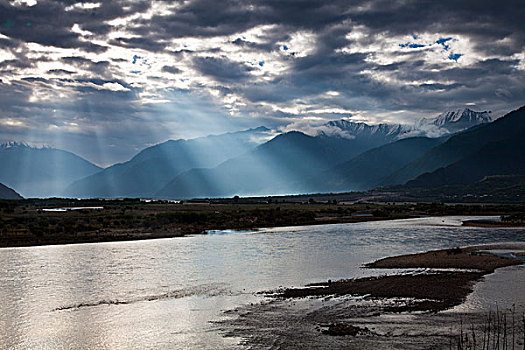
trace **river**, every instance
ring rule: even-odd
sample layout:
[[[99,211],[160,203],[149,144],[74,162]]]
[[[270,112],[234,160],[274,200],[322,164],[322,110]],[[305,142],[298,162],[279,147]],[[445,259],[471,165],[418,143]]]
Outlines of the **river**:
[[[213,322],[229,317],[224,311],[261,300],[264,296],[255,293],[280,287],[303,286],[307,283],[385,273],[361,268],[362,264],[382,257],[441,248],[501,242],[525,242],[525,229],[461,227],[461,217],[446,217],[345,224],[263,229],[252,232],[222,231],[180,238],[108,243],[82,244],[0,249],[0,348],[4,349],[175,349],[182,348],[203,349],[232,348],[238,344],[239,339],[223,336]],[[488,277],[486,282],[481,282],[462,308],[482,308],[491,303],[500,305],[517,304],[525,305],[525,298],[520,291],[525,282],[524,265],[503,269]],[[496,288],[494,283],[507,283],[510,288]]]

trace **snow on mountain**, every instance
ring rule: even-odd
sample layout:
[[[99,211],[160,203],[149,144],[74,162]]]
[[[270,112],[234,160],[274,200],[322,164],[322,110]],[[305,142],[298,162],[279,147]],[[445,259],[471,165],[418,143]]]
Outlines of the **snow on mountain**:
[[[458,123],[456,122],[466,121],[477,124],[491,122],[492,118],[490,115],[491,112],[485,111],[481,112],[477,112],[467,108],[462,110],[460,109],[458,110],[440,114],[434,122],[435,125],[444,125],[450,123]]]
[[[463,109],[460,109],[443,113],[439,115],[434,119],[430,119],[422,118],[417,124],[417,128],[424,129],[433,126],[451,132],[457,132],[481,124],[488,123],[493,121],[490,111],[477,112],[467,108]]]
[[[360,122],[354,122],[347,120],[341,120],[331,121],[323,125],[319,130],[319,134],[332,135],[344,135],[349,138],[364,137],[382,137],[388,139],[399,139],[416,136],[439,137],[444,135],[461,131],[472,127],[478,125],[492,122],[491,111],[479,112],[466,108],[442,113],[435,118],[422,118],[413,125],[405,124],[383,124],[370,125]]]
[[[369,125],[365,123],[359,122],[354,122],[346,120],[329,121],[326,125],[333,127],[337,127],[350,133],[351,134],[367,133],[372,134],[378,134],[393,135],[407,131],[411,128],[405,125],[399,124],[387,124],[385,123],[373,125]]]
[[[27,149],[50,149],[52,148],[46,145],[39,146],[35,146],[25,142],[11,141],[7,141],[9,142],[1,143],[0,145],[0,149],[18,148]]]
[[[338,129],[349,138],[364,137],[382,137],[395,139],[400,135],[412,130],[411,126],[399,124],[386,124],[386,123],[371,125],[361,122],[354,122],[347,120],[337,120],[335,121],[331,121],[325,124],[323,129],[321,129],[320,134],[338,134],[335,132],[329,132],[330,129]]]

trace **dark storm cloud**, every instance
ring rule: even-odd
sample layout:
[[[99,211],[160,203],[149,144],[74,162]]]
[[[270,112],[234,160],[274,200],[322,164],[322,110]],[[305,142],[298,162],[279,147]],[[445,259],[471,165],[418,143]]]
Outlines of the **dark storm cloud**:
[[[263,0],[257,1],[225,0],[197,0],[172,2],[95,0],[89,2],[40,0],[33,6],[0,0],[0,49],[10,55],[0,59],[0,118],[20,118],[25,128],[39,128],[43,131],[54,119],[59,129],[67,130],[67,118],[81,118],[73,122],[86,127],[82,140],[98,132],[115,141],[126,136],[131,141],[121,142],[129,147],[134,137],[151,140],[141,134],[147,121],[159,114],[184,119],[184,110],[164,101],[172,99],[168,92],[180,89],[193,93],[186,98],[216,93],[216,108],[221,111],[232,103],[221,100],[229,95],[240,99],[239,115],[255,117],[273,126],[303,117],[293,113],[293,108],[319,111],[311,114],[325,118],[335,117],[331,110],[365,111],[369,114],[408,111],[432,115],[473,102],[479,109],[510,110],[525,102],[525,4],[523,0],[431,1]],[[124,135],[118,127],[118,123],[138,126],[137,130],[128,127]],[[67,97],[49,102],[59,92]],[[28,43],[41,44],[40,50],[33,50]],[[166,128],[159,124],[160,133],[167,138]],[[0,122],[0,134],[6,134],[5,128]],[[157,99],[164,102],[157,105],[150,104]]]
[[[0,69],[7,68],[19,68],[17,69],[24,68],[28,68],[32,66],[32,64],[27,61],[26,61],[15,59],[11,60],[7,60],[0,62]]]
[[[205,37],[234,34],[261,24],[283,24],[298,28],[319,29],[343,20],[347,16],[343,15],[348,6],[348,1],[299,1],[295,0],[275,1],[254,1],[250,2],[230,0],[226,1],[198,0],[187,2],[173,14],[154,16],[150,21],[142,20],[133,32],[140,35],[145,34],[168,38],[179,37],[191,37],[200,36]]]
[[[439,33],[461,34],[466,35],[473,39],[478,49],[490,52],[494,41],[510,38],[512,44],[502,45],[508,48],[507,54],[513,52],[520,52],[523,48],[525,41],[525,23],[523,19],[525,15],[525,7],[522,0],[507,0],[500,2],[495,2],[490,0],[466,1],[445,0],[443,1],[429,1],[422,3],[418,1],[405,1],[401,2],[385,1],[371,1],[371,10],[353,14],[352,19],[357,23],[362,24],[376,33],[387,32],[394,34],[409,34],[427,31]]]
[[[247,8],[249,4],[241,1],[218,1],[199,0],[189,2],[179,9],[174,14],[166,15],[157,15],[152,17],[151,20],[144,20],[138,21],[138,25],[133,31],[136,35],[157,38],[192,37],[207,36],[205,37],[237,33],[241,29],[249,28],[257,21],[253,18],[255,13]]]
[[[178,68],[170,66],[163,66],[162,71],[165,72],[175,74],[177,74],[181,72],[182,71]]]
[[[487,45],[487,39],[495,40],[511,37],[515,45],[523,45],[523,30],[524,6],[522,0],[511,0],[495,3],[489,0],[473,1],[430,1],[423,4],[419,1],[405,1],[401,2],[387,1],[258,1],[254,2],[197,0],[188,2],[173,14],[152,16],[151,20],[140,20],[132,30],[137,35],[152,41],[177,37],[205,37],[234,34],[261,24],[276,24],[285,26],[285,30],[296,29],[306,29],[319,31],[345,21],[364,25],[373,33],[410,34],[427,31],[465,34],[478,40],[476,44],[489,50],[492,45]]]
[[[0,47],[9,48],[14,48],[18,46],[19,44],[12,40],[0,38]]]
[[[154,52],[162,51],[166,46],[166,44],[159,41],[148,39],[150,38],[138,37],[134,37],[132,38],[117,38],[109,42],[110,44],[124,47],[129,48],[138,48]]]
[[[53,46],[65,48],[81,48],[87,51],[100,52],[105,50],[104,47],[90,42],[86,42],[79,40],[79,35],[71,31],[71,28],[75,22],[75,16],[66,15],[63,5],[57,2],[47,1],[40,2],[30,8],[13,6],[4,0],[0,1],[0,33],[12,38],[25,42],[33,42],[48,46]]]
[[[112,28],[107,21],[133,13],[147,10],[149,6],[147,1],[141,1],[128,3],[123,1],[96,1],[92,3],[99,3],[100,7],[88,10],[75,8],[74,4],[80,4],[76,1],[62,1],[40,0],[33,6],[13,6],[12,1],[0,0],[0,33],[12,38],[27,42],[34,42],[42,45],[66,48],[78,48],[91,52],[102,52],[106,50],[105,46],[97,44],[84,40],[80,40],[80,35],[71,30],[74,24],[78,24],[82,30],[86,30],[96,34],[107,34]],[[69,6],[74,7],[66,11]]]
[[[368,53],[345,54],[337,51],[343,47],[356,44],[371,45],[377,40],[376,35],[392,36],[399,35],[416,35],[423,32],[445,33],[452,36],[446,40],[455,39],[459,34],[469,38],[477,52],[489,54],[511,55],[523,52],[524,18],[524,4],[518,0],[495,5],[490,1],[451,1],[429,2],[424,5],[417,1],[394,2],[388,1],[377,1],[358,3],[305,1],[255,2],[252,7],[234,2],[222,3],[220,9],[211,4],[206,7],[204,1],[191,2],[180,11],[170,16],[159,16],[148,25],[156,24],[164,29],[149,28],[157,39],[173,36],[184,36],[191,32],[193,36],[208,36],[230,34],[263,24],[278,24],[284,34],[300,30],[314,30],[318,36],[317,45],[313,53],[304,58],[287,60],[291,67],[277,84],[243,86],[240,91],[234,84],[235,80],[246,78],[235,69],[223,69],[235,65],[222,60],[218,67],[212,62],[200,61],[195,68],[222,83],[229,82],[228,86],[252,101],[282,102],[332,89],[343,90],[350,97],[365,96],[384,103],[386,109],[406,109],[435,110],[438,114],[443,108],[443,90],[459,93],[450,101],[463,105],[473,97],[472,91],[463,91],[461,87],[469,86],[481,94],[472,101],[483,99],[491,76],[500,76],[499,82],[512,75],[524,75],[516,70],[516,61],[495,59],[482,61],[470,67],[460,67],[448,68],[441,65],[436,66],[419,58],[420,52],[392,53],[392,56],[414,56],[408,61],[383,65],[366,61]],[[417,84],[411,87],[388,86],[373,80],[361,73],[365,70],[374,71],[391,71],[401,78],[409,78],[413,80],[448,79],[449,83],[437,83]],[[367,35],[358,39],[347,39],[346,34],[358,26],[364,26]],[[238,37],[233,43],[249,50],[262,48]],[[421,105],[422,94],[426,98],[434,98],[436,102],[427,104],[430,108]],[[462,52],[451,52],[448,56],[451,61],[466,54]],[[411,43],[406,46],[411,49],[425,48],[423,44]],[[267,51],[275,50],[275,42],[265,45]],[[448,45],[438,44],[449,50]],[[229,21],[219,21],[225,17]]]
[[[204,57],[206,58],[198,57],[193,60],[195,68],[205,75],[210,76],[219,81],[224,82],[246,80],[249,76],[249,72],[252,68],[227,60],[229,59],[224,58]]]
[[[101,74],[105,73],[110,65],[110,61],[93,61],[89,59],[83,57],[73,56],[68,57],[62,57],[61,60],[66,63],[70,64],[74,66],[88,70],[94,73]]]
[[[49,70],[48,73],[51,73],[63,75],[70,75],[75,73],[75,72],[62,69],[51,69],[53,70]]]

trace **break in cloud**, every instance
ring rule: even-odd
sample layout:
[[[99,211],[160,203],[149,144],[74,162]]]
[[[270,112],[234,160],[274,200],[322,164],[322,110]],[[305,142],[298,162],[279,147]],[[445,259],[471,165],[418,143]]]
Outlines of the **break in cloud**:
[[[525,103],[525,5],[522,0],[422,1],[310,1],[296,0],[226,1],[204,0],[174,1],[144,1],[0,0],[0,139],[43,143],[71,150],[103,165],[126,159],[145,146],[172,138],[191,137],[261,125],[288,130],[295,127],[307,129],[312,124],[340,118],[371,122],[407,122],[467,105],[478,110],[492,110],[498,115]]]

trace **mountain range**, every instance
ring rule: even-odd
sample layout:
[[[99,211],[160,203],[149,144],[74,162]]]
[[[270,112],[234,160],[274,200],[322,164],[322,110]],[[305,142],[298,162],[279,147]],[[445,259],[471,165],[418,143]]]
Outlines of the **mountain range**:
[[[322,169],[332,166],[340,160],[351,156],[356,152],[351,148],[355,143],[354,139],[338,138],[334,139],[323,135],[312,137],[299,132],[293,131],[278,136],[268,142],[261,145],[252,151],[227,161],[214,168],[208,169],[193,169],[178,175],[155,195],[164,198],[208,197],[229,196],[237,194],[242,195],[264,195],[288,193],[296,191],[293,184],[306,176],[312,176],[318,169]]]
[[[478,125],[489,123],[493,121],[490,111],[477,112],[467,108],[442,113],[435,118],[423,118],[412,124],[390,124],[384,123],[373,125],[369,125],[365,123],[345,120],[330,121],[321,127],[319,133],[321,134],[338,135],[342,137],[357,138],[362,139],[364,143],[368,141],[370,145],[385,144],[397,140],[410,137],[438,137],[454,133],[460,132]]]
[[[392,175],[390,184],[407,182],[407,187],[435,187],[449,185],[469,184],[482,180],[485,176],[498,175],[510,175],[525,174],[525,106],[489,124],[478,127],[452,137],[440,146],[436,147],[422,157],[408,165],[400,171]]]
[[[314,136],[295,131],[279,134],[273,138],[274,132],[264,127],[188,140],[170,140],[145,149],[128,161],[102,169],[71,153],[50,148],[37,148],[15,143],[6,144],[0,148],[0,158],[6,166],[0,171],[0,181],[20,192],[25,197],[67,196],[80,198],[99,197],[191,198],[242,195],[264,195],[297,193],[359,191],[371,189],[379,185],[383,186],[401,184],[414,180],[409,186],[427,186],[442,184],[437,180],[441,173],[431,179],[418,176],[449,166],[483,147],[482,141],[499,141],[485,136],[482,140],[474,141],[457,152],[457,138],[499,123],[493,122],[489,112],[476,112],[467,108],[442,114],[433,119],[423,119],[413,125],[387,124],[370,125],[346,120],[331,121],[323,125]],[[509,168],[506,174],[518,170]],[[491,172],[497,174],[497,168]]]
[[[376,187],[383,179],[392,173],[402,168],[414,160],[420,157],[434,147],[445,141],[447,136],[439,138],[417,137],[403,139],[369,150],[350,160],[336,165],[329,169],[316,174],[315,176],[306,180],[302,188],[303,192],[310,192],[314,191],[323,192],[363,191]]]
[[[14,189],[24,197],[46,197],[59,195],[67,185],[74,181],[101,171],[101,168],[74,154],[66,151],[47,147],[32,147],[26,144],[11,142],[0,145],[0,163],[2,166],[0,169],[0,182]]]
[[[281,135],[243,156],[229,160],[212,169],[194,169],[181,173],[154,195],[162,198],[213,197],[239,195],[272,195],[288,193],[310,193],[315,192],[363,190],[371,189],[380,183],[392,173],[401,169],[447,139],[446,135],[439,138],[417,137],[408,137],[415,134],[424,134],[425,130],[410,126],[385,124],[371,125],[344,120],[328,122],[315,137],[308,136],[298,132],[291,132]],[[435,120],[434,129],[440,129],[439,134],[448,134],[450,130],[459,130],[463,127],[474,126],[490,122],[487,112],[476,112],[466,109],[464,111],[442,114]],[[426,126],[427,122],[421,122],[417,124]]]
[[[247,152],[263,142],[268,136],[269,129],[262,127],[243,131],[210,136],[188,140],[172,140],[144,149],[129,161],[111,166],[102,171],[73,183],[64,190],[63,195],[71,197],[151,197],[178,174],[184,171],[194,168],[205,168],[214,167],[227,160]]]

